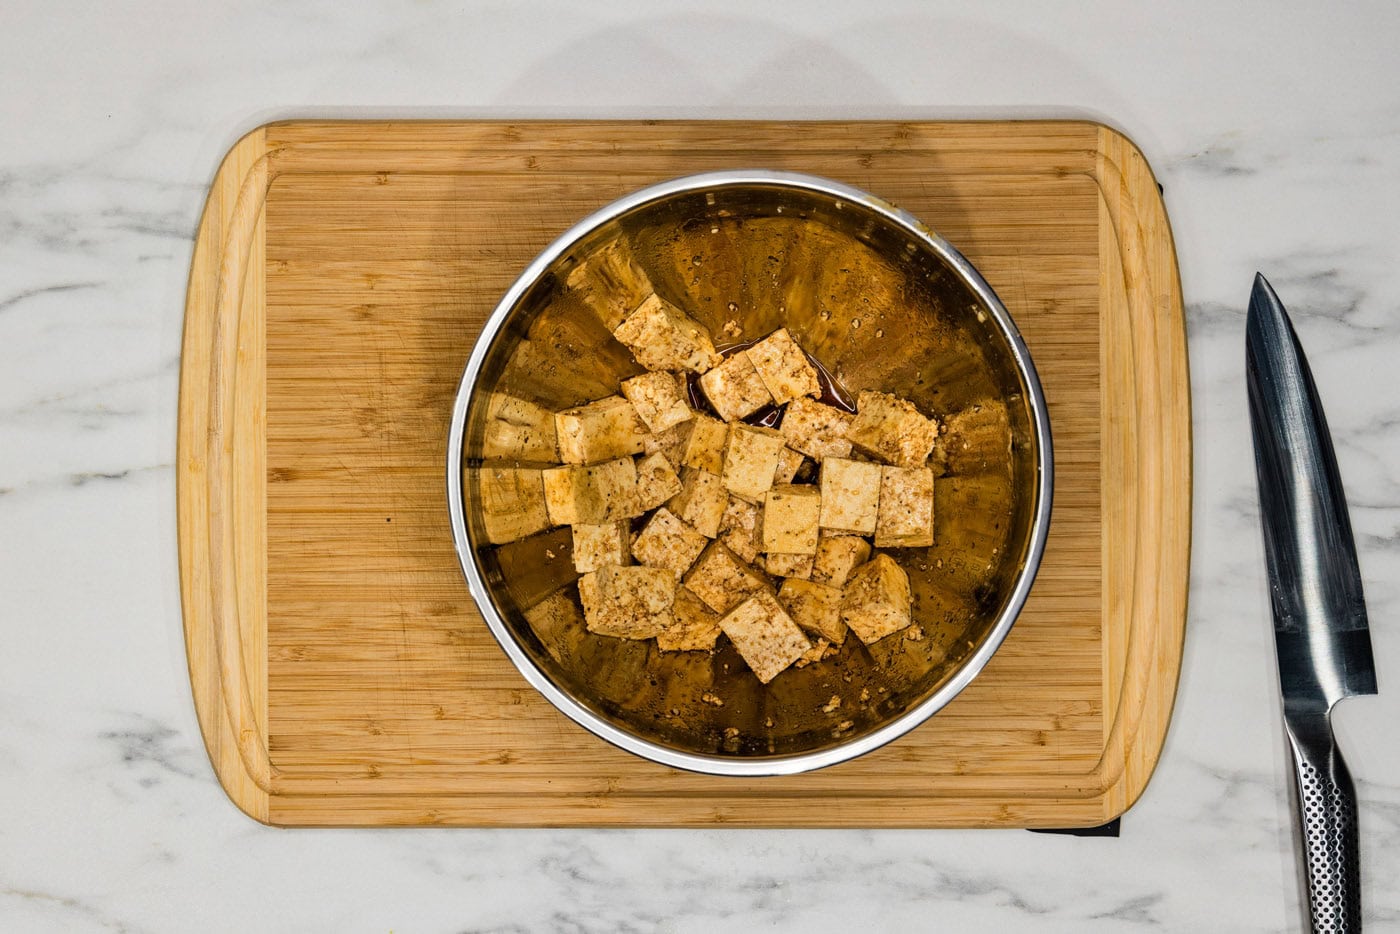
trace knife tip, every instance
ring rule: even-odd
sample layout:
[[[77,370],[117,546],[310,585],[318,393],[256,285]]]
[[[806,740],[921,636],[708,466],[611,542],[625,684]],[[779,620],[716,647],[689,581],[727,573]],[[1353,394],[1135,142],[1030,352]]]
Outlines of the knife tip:
[[[1250,330],[1262,326],[1265,320],[1277,324],[1288,321],[1282,304],[1273,288],[1262,273],[1256,272],[1248,308],[1247,322]]]
[[[1252,290],[1252,300],[1262,300],[1270,304],[1280,304],[1276,294],[1269,282],[1261,272],[1256,272],[1253,282]]]

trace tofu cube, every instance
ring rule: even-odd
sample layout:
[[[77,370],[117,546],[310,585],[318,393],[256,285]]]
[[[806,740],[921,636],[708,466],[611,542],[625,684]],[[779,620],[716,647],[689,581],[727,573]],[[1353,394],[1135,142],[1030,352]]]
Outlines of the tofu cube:
[[[637,485],[638,481],[635,463],[632,458],[624,457],[588,467],[590,484],[598,499],[603,505],[604,521],[635,517],[641,515],[643,511],[637,504]]]
[[[934,477],[930,468],[909,468],[885,466],[881,468],[881,480],[877,522],[873,544],[878,548],[911,547],[927,547],[933,545]]]
[[[788,578],[805,579],[810,578],[814,563],[814,555],[772,553],[765,555],[764,564],[764,570],[771,576],[777,578]]]
[[[642,452],[648,431],[632,403],[620,395],[614,395],[582,406],[557,413],[555,418],[560,456],[565,464],[591,464]]]
[[[818,636],[834,645],[843,644],[849,628],[842,620],[840,614],[843,593],[840,588],[806,580],[789,579],[784,582],[778,594],[778,599],[798,626],[807,632]]]
[[[632,403],[641,419],[653,433],[661,432],[691,419],[693,413],[686,399],[686,392],[682,378],[668,371],[653,371],[621,381],[621,394]]]
[[[631,350],[638,363],[649,370],[684,370],[703,373],[720,363],[720,355],[716,352],[708,329],[676,307],[653,293],[644,300],[613,332],[616,338]]]
[[[838,588],[844,586],[852,570],[869,560],[872,545],[863,538],[853,535],[833,535],[823,534],[818,543],[811,580]]]
[[[654,509],[672,498],[682,491],[682,483],[674,468],[662,453],[658,452],[642,458],[636,462],[637,478],[637,509],[642,512]]]
[[[764,590],[746,599],[720,619],[720,627],[761,682],[767,684],[811,648],[811,643],[773,595]]]
[[[578,466],[564,466],[545,470],[541,473],[548,517],[551,523],[557,525],[601,524],[606,521],[604,504],[599,503],[587,468]]]
[[[722,477],[726,488],[734,495],[751,502],[760,502],[772,486],[778,463],[784,444],[781,434],[773,429],[737,423],[731,425],[726,443]]]
[[[934,460],[941,470],[954,475],[967,475],[989,470],[1003,470],[1010,461],[1011,434],[1006,406],[1000,399],[974,404],[943,419],[942,431],[935,445]]]
[[[655,512],[632,544],[631,554],[643,565],[671,570],[678,582],[707,545],[708,539],[663,506]]]
[[[557,431],[553,412],[527,400],[496,392],[489,395],[482,445],[482,456],[484,460],[505,459],[546,463],[556,463],[560,460],[557,448]]]
[[[866,645],[909,626],[912,622],[910,585],[907,573],[886,554],[878,554],[875,558],[855,570],[850,576],[843,590],[840,613],[841,619]]]
[[[791,336],[787,328],[782,328],[746,350],[747,354],[775,403],[783,404],[803,396],[818,396],[821,391],[817,372],[802,349]]]
[[[741,351],[730,356],[700,378],[699,385],[707,400],[724,421],[731,422],[744,418],[773,401],[772,397],[747,354]]]
[[[625,521],[617,521],[594,525],[575,525],[571,527],[572,543],[572,558],[575,569],[581,574],[595,571],[606,566],[623,566],[629,564],[630,546],[629,522]]]
[[[682,490],[670,499],[667,504],[668,508],[678,516],[708,538],[718,537],[721,522],[729,497],[720,477],[707,471],[684,467],[681,476]]]
[[[629,246],[619,238],[592,252],[570,272],[566,280],[568,286],[611,332],[654,291],[649,277],[637,262]]]
[[[644,440],[643,453],[647,455],[661,453],[677,472],[682,467],[682,457],[694,423],[691,419],[676,425],[662,432],[649,434]]]
[[[849,457],[852,447],[847,432],[854,418],[851,414],[835,407],[805,398],[797,398],[792,401],[785,410],[780,429],[789,447],[818,461],[828,457]]]
[[[709,416],[697,413],[690,424],[691,428],[686,440],[681,457],[681,465],[703,470],[717,475],[722,473],[725,446],[729,429],[727,424]]]
[[[720,615],[711,609],[697,596],[684,585],[677,588],[672,610],[672,624],[656,636],[657,646],[664,651],[688,651],[713,650],[720,632]]]
[[[839,458],[829,457],[822,462],[820,481],[821,500],[820,527],[827,530],[867,535],[874,532],[877,524],[881,474],[880,465]]]
[[[822,493],[816,487],[808,485],[783,485],[773,487],[766,496],[762,520],[762,542],[764,551],[771,554],[815,555],[819,537],[819,527],[823,501]]]
[[[711,542],[685,575],[684,582],[705,604],[718,613],[725,613],[748,596],[766,589],[767,581],[749,565],[742,562],[724,543]]]
[[[630,456],[590,466],[568,465],[543,471],[544,494],[549,518],[553,524],[580,525],[600,524],[640,515],[643,510],[637,509],[637,477],[635,464]]]
[[[554,413],[560,463],[586,464],[639,453],[649,432],[630,402],[618,393]],[[617,452],[602,458],[597,453],[590,456],[589,451],[604,451],[614,447]]]
[[[475,486],[479,499],[484,529],[488,541],[494,544],[516,541],[557,524],[551,521],[541,469],[511,467],[489,463],[467,471],[468,490]]]
[[[672,622],[671,610],[676,592],[676,579],[668,570],[635,565],[626,567],[608,566],[582,576],[578,584],[587,628],[596,634],[631,639],[645,639],[653,637],[664,631]]]
[[[728,546],[739,558],[748,563],[753,563],[757,558],[761,550],[761,508],[755,504],[730,496],[721,520],[718,539]]]
[[[788,484],[792,482],[804,460],[804,455],[786,446],[780,452],[774,476],[774,484]]]
[[[924,465],[933,449],[938,433],[937,421],[923,416],[912,403],[890,394],[868,390],[858,393],[857,412],[846,434],[854,447],[888,464],[906,467],[919,467]]]

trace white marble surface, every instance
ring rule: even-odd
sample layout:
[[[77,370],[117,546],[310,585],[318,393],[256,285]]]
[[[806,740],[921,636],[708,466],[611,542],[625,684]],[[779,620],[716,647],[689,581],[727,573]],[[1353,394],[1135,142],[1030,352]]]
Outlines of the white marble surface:
[[[1360,787],[1366,910],[1373,929],[1400,929],[1400,604],[1400,262],[1400,7],[1393,3],[1234,5],[1195,0],[1149,14],[1109,0],[1076,4],[862,3],[672,5],[663,3],[69,4],[8,0],[0,14],[0,651],[0,929],[11,931],[356,930],[514,932],[793,930],[1280,931],[1301,927],[1243,383],[1243,309],[1253,271],[1265,270],[1293,312],[1325,398],[1353,508],[1383,694],[1344,705],[1337,726]],[[1115,841],[994,832],[279,831],[254,824],[229,805],[210,772],[193,715],[181,638],[175,545],[173,454],[181,312],[192,238],[206,186],[224,150],[244,131],[272,117],[320,115],[898,117],[1058,115],[1101,117],[1137,139],[1165,185],[1189,308],[1197,477],[1190,627],[1177,710],[1159,771]]]

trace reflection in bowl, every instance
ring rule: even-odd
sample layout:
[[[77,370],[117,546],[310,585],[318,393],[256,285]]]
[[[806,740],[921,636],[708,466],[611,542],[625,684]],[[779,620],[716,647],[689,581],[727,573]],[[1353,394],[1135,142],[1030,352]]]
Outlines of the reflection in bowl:
[[[457,549],[474,596],[493,632],[524,675],[566,714],[597,734],[631,751],[669,765],[719,774],[778,774],[828,765],[872,749],[914,727],[948,702],[985,665],[1020,611],[1043,550],[1050,505],[1051,449],[1043,396],[1025,348],[1001,302],[965,259],[911,217],[862,192],[826,180],[768,172],[729,172],[681,179],[638,192],[588,218],[559,239],[524,272],[489,320],[462,378],[449,441],[449,501]],[[713,651],[663,651],[654,643],[595,635],[584,626],[569,526],[545,527],[498,488],[560,463],[554,413],[615,395],[622,381],[646,371],[612,330],[654,293],[706,327],[720,353],[786,328],[827,377],[832,401],[848,401],[867,389],[907,398],[943,426],[934,451],[934,545],[883,550],[909,575],[914,625],[867,645],[848,637],[835,654],[761,683],[724,636]]]

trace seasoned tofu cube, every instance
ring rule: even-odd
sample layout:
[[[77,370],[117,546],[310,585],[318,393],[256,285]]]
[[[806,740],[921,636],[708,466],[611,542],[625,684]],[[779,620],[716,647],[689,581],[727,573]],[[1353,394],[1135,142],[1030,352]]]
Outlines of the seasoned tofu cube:
[[[486,460],[503,459],[549,463],[558,463],[557,436],[554,413],[532,402],[496,391],[488,397],[481,456]]]
[[[836,645],[843,644],[849,627],[841,620],[840,613],[843,593],[840,588],[806,580],[789,579],[784,582],[778,593],[778,599],[799,627]]]
[[[575,569],[581,574],[591,572],[610,565],[622,566],[629,563],[630,539],[629,523],[624,520],[594,525],[575,525],[571,527],[572,543],[572,558]]]
[[[773,595],[764,590],[746,599],[720,619],[721,628],[760,681],[766,684],[811,649],[811,643]]]
[[[731,424],[726,443],[722,478],[727,489],[736,496],[756,503],[762,500],[772,486],[778,463],[784,444],[781,434],[773,429],[739,423]]]
[[[761,550],[761,507],[731,495],[721,520],[718,538],[745,562],[752,563],[756,560]]]
[[[1006,405],[1002,400],[991,400],[974,404],[945,418],[934,451],[934,461],[939,468],[949,474],[966,475],[989,470],[1004,470],[1010,459],[1011,436]]]
[[[550,527],[553,523],[547,505],[545,488],[540,469],[519,468],[487,463],[467,471],[468,490],[475,486],[478,492],[484,529],[489,542],[497,544],[515,541]]]
[[[934,477],[930,468],[907,468],[886,466],[881,468],[881,480],[877,522],[873,544],[878,548],[911,547],[927,547],[933,545]]]
[[[647,455],[659,453],[663,455],[675,470],[679,471],[683,463],[683,456],[694,425],[694,420],[688,420],[658,433],[649,434],[644,440],[643,452]],[[722,466],[721,460],[716,468],[713,472],[718,473]]]
[[[641,515],[643,511],[637,504],[637,487],[638,481],[635,463],[632,458],[625,457],[589,466],[590,485],[603,505],[604,521],[635,517]]]
[[[656,508],[682,491],[682,483],[674,468],[662,453],[658,452],[640,459],[636,462],[637,478],[637,507],[640,513]]]
[[[681,475],[682,488],[667,504],[670,510],[708,538],[718,537],[721,522],[729,497],[719,476],[704,470],[684,468]]]
[[[724,421],[733,422],[751,414],[764,406],[772,403],[772,397],[747,354],[741,351],[730,356],[700,378],[699,385],[706,398]]]
[[[643,452],[647,429],[632,403],[619,394],[595,401],[587,405],[557,413],[555,417],[560,455],[565,464],[590,464]]]
[[[647,274],[636,261],[630,247],[620,239],[616,239],[589,255],[568,274],[566,281],[568,286],[611,332],[654,291]]]
[[[709,544],[684,577],[685,585],[712,609],[720,613],[726,612],[745,598],[767,587],[767,581],[747,564],[743,562],[724,544],[716,541]]]
[[[765,556],[764,563],[764,569],[771,577],[805,579],[810,578],[814,563],[814,555],[771,553]]]
[[[596,634],[631,639],[648,639],[664,631],[672,622],[671,610],[676,592],[676,579],[668,570],[636,565],[627,567],[607,566],[582,576],[578,583],[587,628]]]
[[[780,453],[774,475],[774,484],[788,484],[792,482],[803,462],[805,456],[791,448],[785,446]]]
[[[681,465],[707,471],[718,475],[722,473],[725,446],[729,430],[728,425],[709,416],[697,413],[691,423],[692,427],[686,441],[681,458]]]
[[[711,609],[697,596],[684,585],[677,588],[672,610],[673,623],[656,636],[657,646],[664,651],[686,651],[713,650],[720,632],[720,615]]]
[[[819,525],[823,502],[822,493],[815,487],[808,485],[783,485],[773,487],[766,495],[762,521],[762,538],[763,550],[770,554],[815,555],[819,537]]]
[[[604,505],[598,502],[587,467],[563,466],[542,471],[543,490],[550,522],[556,525],[599,524],[606,521]]]
[[[746,353],[775,402],[781,405],[803,396],[817,396],[821,391],[816,370],[786,328],[782,328],[747,349]]]
[[[631,350],[636,360],[648,370],[684,370],[703,373],[720,363],[721,358],[716,352],[708,329],[676,307],[653,293],[644,300],[613,332],[616,338]]]
[[[838,588],[843,587],[851,571],[868,560],[871,553],[871,544],[857,535],[831,535],[823,533],[818,543],[811,580]]]
[[[550,520],[555,524],[600,524],[639,515],[643,511],[637,508],[637,477],[635,464],[630,456],[586,467],[571,465],[543,470],[544,495]]]
[[[641,419],[653,433],[661,432],[691,419],[693,414],[687,401],[682,378],[668,371],[653,371],[621,381],[621,393],[632,403]]]
[[[912,403],[890,394],[868,390],[858,393],[857,412],[846,434],[856,448],[886,463],[907,467],[923,467],[931,452],[938,434],[937,422],[921,414]]]
[[[849,457],[852,446],[846,435],[855,416],[838,408],[805,398],[797,398],[792,401],[785,410],[780,429],[789,447],[819,461],[827,457]]]
[[[907,573],[886,554],[877,554],[875,558],[855,570],[850,576],[843,590],[840,615],[842,620],[864,643],[869,644],[909,626],[912,622],[910,585]]]
[[[821,500],[820,527],[827,530],[868,535],[874,532],[877,523],[881,473],[879,465],[841,458],[829,457],[822,462],[820,481]]]
[[[632,544],[632,554],[641,564],[671,570],[678,582],[707,545],[708,539],[663,506],[655,512]]]

